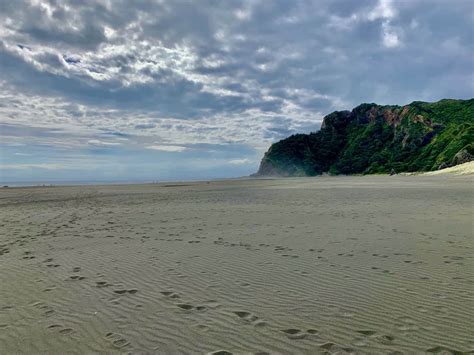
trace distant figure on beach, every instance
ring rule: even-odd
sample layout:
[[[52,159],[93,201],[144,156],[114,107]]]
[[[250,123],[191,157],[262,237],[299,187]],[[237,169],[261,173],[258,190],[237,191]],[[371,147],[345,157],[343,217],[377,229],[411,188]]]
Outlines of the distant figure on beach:
[[[390,172],[390,176],[396,175],[396,173],[395,169],[392,168]]]

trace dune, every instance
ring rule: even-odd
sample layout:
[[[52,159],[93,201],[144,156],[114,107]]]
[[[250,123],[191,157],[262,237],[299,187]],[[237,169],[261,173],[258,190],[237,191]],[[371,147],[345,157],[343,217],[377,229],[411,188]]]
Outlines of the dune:
[[[425,175],[436,175],[445,174],[466,175],[470,175],[474,174],[474,161],[469,161],[471,162],[468,162],[451,167],[435,171],[427,172],[423,174]]]
[[[147,354],[305,354],[352,353],[395,354],[468,352],[473,350],[472,323],[474,316],[474,275],[472,221],[473,205],[472,176],[447,174],[440,176],[369,176],[220,181],[165,185],[83,186],[1,189],[0,194],[1,231],[0,242],[0,352],[7,354],[51,354],[118,353]]]

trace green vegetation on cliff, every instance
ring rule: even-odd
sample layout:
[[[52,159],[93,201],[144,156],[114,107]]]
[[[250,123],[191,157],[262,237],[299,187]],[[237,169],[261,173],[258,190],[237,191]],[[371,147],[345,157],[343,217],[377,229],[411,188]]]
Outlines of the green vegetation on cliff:
[[[386,173],[393,170],[397,172],[428,171],[465,162],[474,159],[474,99],[466,100],[455,100],[445,99],[435,103],[415,102],[405,106],[381,106],[374,104],[362,104],[350,111],[336,111],[325,117],[320,131],[314,133],[293,135],[272,145],[263,158],[257,175],[278,175],[289,176],[316,175],[327,172],[333,174]]]

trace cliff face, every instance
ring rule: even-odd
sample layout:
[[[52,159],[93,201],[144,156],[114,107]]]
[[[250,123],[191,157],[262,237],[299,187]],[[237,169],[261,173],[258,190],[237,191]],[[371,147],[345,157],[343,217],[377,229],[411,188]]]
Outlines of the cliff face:
[[[382,106],[374,104],[362,104],[350,111],[337,111],[325,116],[320,131],[314,133],[293,135],[272,145],[263,157],[257,175],[297,176],[314,175],[328,172],[334,174],[377,173],[412,171],[428,171],[472,160],[474,155],[474,99],[466,100],[445,100],[434,103],[414,102],[405,106]]]

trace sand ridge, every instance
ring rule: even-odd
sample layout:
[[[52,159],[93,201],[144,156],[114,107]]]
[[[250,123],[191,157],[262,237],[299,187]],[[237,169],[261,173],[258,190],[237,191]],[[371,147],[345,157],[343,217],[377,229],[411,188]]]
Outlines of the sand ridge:
[[[472,323],[474,304],[474,280],[472,218],[472,178],[441,176],[376,176],[227,181],[204,183],[4,189],[0,191],[1,230],[0,249],[0,348],[7,353],[94,353],[223,354],[412,353],[451,353],[473,351]]]
[[[425,175],[436,175],[445,174],[466,175],[473,175],[474,173],[474,161],[470,161],[472,162],[468,162],[451,167],[435,171],[425,173]]]

